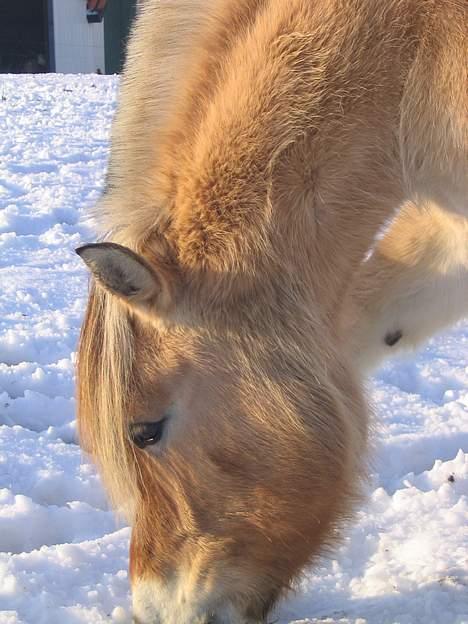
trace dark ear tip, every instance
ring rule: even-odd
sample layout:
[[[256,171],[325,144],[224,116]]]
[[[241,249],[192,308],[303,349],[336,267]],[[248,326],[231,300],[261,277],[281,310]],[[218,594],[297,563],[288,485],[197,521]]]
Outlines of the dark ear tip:
[[[102,248],[106,246],[106,243],[90,243],[83,245],[76,248],[74,252],[82,258],[83,258],[83,255],[89,250],[97,248]]]
[[[93,250],[102,247],[102,244],[96,243],[98,244],[86,244],[78,247],[74,250],[84,263],[90,267],[90,263],[94,257]]]

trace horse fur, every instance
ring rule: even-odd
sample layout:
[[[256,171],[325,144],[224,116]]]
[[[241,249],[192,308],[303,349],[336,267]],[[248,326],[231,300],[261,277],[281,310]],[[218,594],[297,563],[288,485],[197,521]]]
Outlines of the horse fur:
[[[132,525],[130,569],[134,594],[135,621],[145,624],[247,624],[262,622],[275,602],[305,568],[334,543],[358,504],[366,471],[369,417],[362,386],[363,375],[388,354],[421,341],[467,313],[467,193],[466,3],[454,0],[146,0],[131,36],[116,115],[106,190],[96,209],[104,247],[87,249],[84,258],[95,275],[79,347],[78,414],[82,443],[98,464],[111,497],[123,509]],[[129,424],[167,419],[167,426],[157,447],[143,450],[130,443]],[[123,277],[133,288],[119,287],[119,276]]]

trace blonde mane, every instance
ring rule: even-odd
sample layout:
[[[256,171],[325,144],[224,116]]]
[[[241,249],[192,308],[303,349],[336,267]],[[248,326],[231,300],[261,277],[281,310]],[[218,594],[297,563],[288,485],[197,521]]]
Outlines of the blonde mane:
[[[78,363],[78,395],[79,431],[82,447],[94,457],[98,464],[111,500],[115,506],[122,508],[126,515],[131,514],[131,509],[127,508],[133,499],[138,488],[138,476],[139,472],[134,450],[128,436],[128,425],[126,400],[132,383],[133,367],[133,333],[130,319],[120,304],[104,291],[92,285],[86,314],[81,333]]]

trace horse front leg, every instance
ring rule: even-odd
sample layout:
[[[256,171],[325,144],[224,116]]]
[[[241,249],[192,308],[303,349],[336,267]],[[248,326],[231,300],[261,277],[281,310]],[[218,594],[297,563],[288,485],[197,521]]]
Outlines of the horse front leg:
[[[344,321],[344,336],[351,349],[353,361],[357,361],[363,373],[369,373],[380,364],[382,360],[401,351],[416,348],[433,335],[468,315],[468,218],[443,210],[434,204],[421,206],[408,202],[402,209],[385,234],[377,243],[373,252],[361,266],[351,291]]]

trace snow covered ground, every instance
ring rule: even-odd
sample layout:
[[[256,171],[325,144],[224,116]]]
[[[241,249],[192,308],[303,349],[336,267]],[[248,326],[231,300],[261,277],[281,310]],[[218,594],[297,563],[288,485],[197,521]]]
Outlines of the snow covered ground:
[[[95,471],[81,456],[77,445],[74,415],[74,354],[87,291],[87,274],[72,250],[81,243],[93,240],[86,209],[94,203],[102,189],[108,151],[109,126],[115,104],[117,79],[93,76],[0,76],[0,624],[73,624],[130,623],[130,604],[127,571],[128,528],[120,526],[110,511]],[[277,610],[278,623],[405,624],[468,624],[468,324],[464,324],[433,340],[420,354],[385,366],[371,383],[371,394],[378,416],[374,470],[368,501],[341,547],[323,564],[307,574],[295,595]]]

